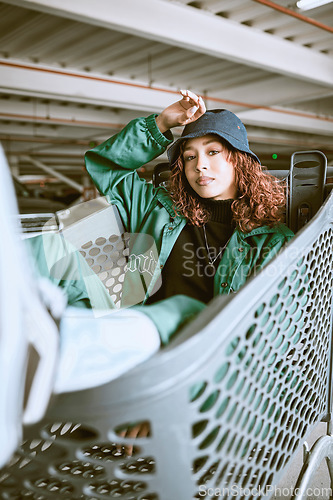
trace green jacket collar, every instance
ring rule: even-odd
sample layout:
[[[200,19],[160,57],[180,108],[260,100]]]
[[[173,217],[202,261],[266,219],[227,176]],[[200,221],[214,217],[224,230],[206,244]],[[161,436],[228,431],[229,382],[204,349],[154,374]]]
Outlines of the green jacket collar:
[[[174,208],[174,205],[167,190],[163,187],[159,188],[156,194],[156,196],[158,200],[163,206],[167,211],[172,218],[176,220],[179,219],[179,223],[181,220],[186,221],[185,217],[179,214],[177,214]]]
[[[281,223],[276,225],[272,227],[265,225],[254,229],[249,232],[245,233],[239,230],[239,228],[235,228],[238,233],[240,238],[244,240],[250,237],[251,237],[264,234],[275,233],[279,232],[279,233],[287,235],[291,232],[290,231],[287,226]]]

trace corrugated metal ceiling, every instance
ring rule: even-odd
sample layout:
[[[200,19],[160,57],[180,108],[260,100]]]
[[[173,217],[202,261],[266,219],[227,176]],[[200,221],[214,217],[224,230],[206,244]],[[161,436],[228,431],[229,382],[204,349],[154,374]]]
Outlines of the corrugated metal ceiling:
[[[132,31],[118,20],[116,11],[122,8],[117,2],[108,2],[116,20],[109,23],[94,13],[83,17],[79,2],[69,2],[69,9],[60,9],[57,0],[39,1],[16,0],[0,3],[0,135],[12,164],[20,174],[35,173],[36,168],[20,160],[20,153],[38,155],[47,164],[58,165],[59,149],[77,158],[76,165],[68,165],[69,176],[82,178],[82,152],[92,141],[99,142],[133,117],[162,109],[166,102],[177,98],[174,92],[182,88],[190,88],[206,97],[208,107],[226,107],[238,113],[247,125],[252,146],[270,167],[272,151],[278,153],[281,167],[287,168],[290,153],[298,149],[321,148],[333,163],[333,70],[331,82],[329,76],[333,54],[333,3],[301,13],[291,0],[280,0],[273,3],[292,12],[283,13],[257,0],[206,0],[191,2],[183,0],[150,0],[154,7],[149,9],[147,0],[133,1],[127,17],[136,15],[138,28]],[[239,54],[228,53],[229,47],[205,46],[208,32],[201,31],[201,23],[213,22],[217,34],[220,19],[221,30],[231,29],[230,43],[238,47],[240,34],[251,33],[253,45],[249,44],[248,53],[239,49]],[[297,59],[275,63],[279,56],[269,48],[273,41],[281,44],[281,51],[290,46],[290,58],[295,57],[294,47],[298,46],[308,65],[300,76],[296,71]],[[172,14],[175,10],[182,16],[185,24],[188,17],[196,21],[192,26],[193,38],[189,36],[181,42],[178,28],[173,32]],[[165,18],[165,26],[161,26],[161,38],[149,26],[149,15],[156,16],[159,10]],[[322,61],[326,72],[317,76],[312,69],[312,57],[318,69]],[[106,0],[96,0],[94,10],[107,6]],[[293,12],[309,18],[310,22],[291,16]],[[263,41],[267,41],[267,58],[259,55],[264,50]],[[258,61],[256,61],[255,39],[253,35],[258,36]],[[142,4],[142,16],[135,10]],[[326,26],[314,26],[311,20]]]

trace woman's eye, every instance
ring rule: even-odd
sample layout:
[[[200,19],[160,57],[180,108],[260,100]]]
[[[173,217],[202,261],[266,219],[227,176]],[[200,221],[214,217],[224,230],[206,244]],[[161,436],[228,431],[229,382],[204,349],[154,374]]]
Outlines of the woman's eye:
[[[211,155],[214,155],[219,153],[219,151],[217,150],[212,150],[208,153]]]
[[[185,161],[190,161],[194,159],[195,158],[194,155],[189,155],[185,157]]]

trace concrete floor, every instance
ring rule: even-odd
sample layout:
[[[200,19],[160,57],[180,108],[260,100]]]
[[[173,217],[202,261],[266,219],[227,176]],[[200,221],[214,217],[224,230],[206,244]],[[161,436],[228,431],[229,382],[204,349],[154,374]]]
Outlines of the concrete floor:
[[[303,463],[303,450],[300,450],[296,457],[292,461],[287,471],[284,475],[279,485],[276,490],[276,495],[272,496],[272,500],[289,500],[292,496],[295,485]],[[329,487],[330,489],[330,480],[325,459],[321,464],[312,481],[309,487],[309,493],[313,493],[307,497],[307,500],[330,500]],[[326,433],[326,423],[320,423],[314,430],[308,440],[308,443],[311,449],[312,445],[318,438]]]

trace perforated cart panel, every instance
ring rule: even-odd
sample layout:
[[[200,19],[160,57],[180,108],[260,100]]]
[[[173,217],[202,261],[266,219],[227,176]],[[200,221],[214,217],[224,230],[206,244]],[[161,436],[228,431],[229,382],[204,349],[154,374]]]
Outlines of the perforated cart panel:
[[[120,307],[122,292],[122,287],[125,276],[125,269],[129,252],[129,234],[126,233],[120,218],[116,207],[108,204],[95,212],[86,214],[87,211],[86,204],[77,206],[75,211],[71,209],[60,214],[61,229],[60,234],[77,249],[78,249],[90,267],[102,282],[114,303],[116,307]],[[76,219],[74,219],[74,211],[76,215]]]
[[[91,269],[95,272],[106,288],[116,306],[120,307],[122,287],[125,276],[125,268],[129,252],[128,241],[129,237],[125,232],[119,236],[112,233],[108,238],[102,237],[98,237],[95,241],[90,240],[80,246],[80,252],[87,262]]]

